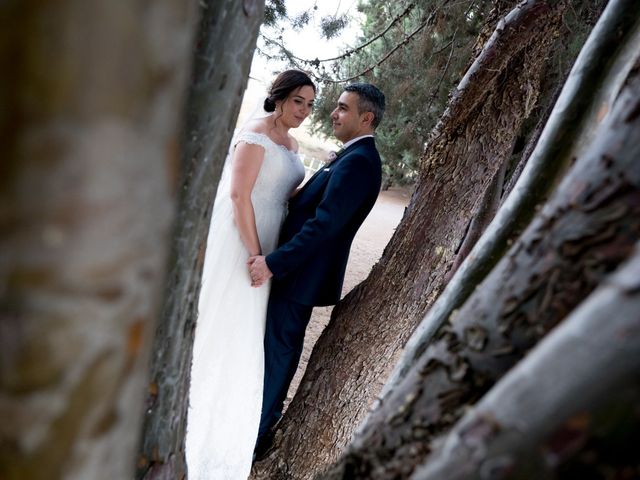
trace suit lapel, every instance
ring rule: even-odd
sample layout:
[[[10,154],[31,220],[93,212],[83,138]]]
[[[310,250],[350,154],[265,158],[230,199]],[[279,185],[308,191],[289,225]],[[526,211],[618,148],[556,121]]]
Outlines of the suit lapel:
[[[326,167],[321,167],[313,174],[298,193],[298,195],[302,193],[307,187],[310,184],[316,179],[316,177],[320,175]]]
[[[333,161],[329,164],[318,169],[314,174],[305,184],[296,196],[302,194],[307,187],[309,185],[323,172],[334,164],[346,155],[357,146],[368,140],[374,140],[370,137],[367,137],[358,141],[357,141],[341,151]]]

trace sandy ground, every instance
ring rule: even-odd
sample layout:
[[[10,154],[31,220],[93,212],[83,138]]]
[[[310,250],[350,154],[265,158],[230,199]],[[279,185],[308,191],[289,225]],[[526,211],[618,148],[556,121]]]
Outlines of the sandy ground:
[[[411,194],[403,189],[391,189],[381,193],[373,209],[357,233],[352,246],[343,287],[342,296],[366,278],[373,266],[381,256],[384,249],[401,219]],[[329,320],[333,307],[315,307],[305,337],[305,343],[300,364],[290,388],[285,405],[289,402],[295,392],[304,372],[313,347]]]

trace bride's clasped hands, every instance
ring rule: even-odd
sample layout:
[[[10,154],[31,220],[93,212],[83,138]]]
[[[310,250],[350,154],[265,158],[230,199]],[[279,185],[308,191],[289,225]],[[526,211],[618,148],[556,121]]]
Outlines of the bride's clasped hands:
[[[254,255],[256,256],[251,256],[247,262],[251,279],[251,283],[253,287],[260,287],[264,285],[269,279],[273,277],[273,273],[269,269],[268,265],[266,264],[265,257],[260,255]]]

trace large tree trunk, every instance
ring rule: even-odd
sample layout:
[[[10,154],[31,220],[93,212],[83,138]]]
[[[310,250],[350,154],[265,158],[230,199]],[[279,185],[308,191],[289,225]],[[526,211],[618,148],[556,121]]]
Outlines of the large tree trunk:
[[[640,4],[635,0],[613,0],[604,12],[579,55],[539,141],[533,152],[519,181],[485,232],[420,324],[406,345],[404,354],[384,388],[385,395],[406,374],[430,342],[433,334],[468,297],[502,257],[513,241],[530,222],[538,206],[542,204],[562,176],[565,168],[590,144],[598,126],[609,111],[634,63],[640,44]]]
[[[188,71],[189,47],[194,29],[194,2],[171,0],[117,2],[60,0],[44,2],[12,0],[0,3],[0,143],[3,151],[0,180],[0,358],[0,477],[4,479],[131,479],[135,466],[135,451],[141,424],[144,388],[148,374],[149,349],[163,283],[178,184],[173,172],[178,162],[179,123]]]
[[[457,313],[452,316],[406,376],[368,419],[362,430],[329,478],[389,478],[406,477],[429,452],[435,435],[444,432],[543,336],[570,312],[597,286],[604,276],[628,257],[640,235],[640,170],[636,162],[640,156],[640,56],[628,80],[628,84],[588,149],[577,161],[558,188],[557,192],[502,260]]]
[[[374,268],[369,278],[350,293],[334,310],[331,321],[315,347],[306,372],[296,395],[283,419],[272,455],[254,470],[258,478],[307,478],[334,460],[350,439],[355,427],[366,415],[399,351],[440,290],[464,231],[492,177],[511,152],[515,134],[537,101],[538,88],[545,65],[545,53],[559,32],[563,3],[531,0],[521,4],[502,21],[476,61],[467,72],[429,143],[423,159],[424,168],[409,208],[381,260]],[[527,88],[521,88],[524,76],[528,79]]]
[[[607,478],[638,478],[640,474],[638,451],[640,428],[640,416],[637,410],[640,400],[639,374],[640,366],[640,244],[632,257],[612,278],[607,278],[598,289],[494,387],[452,430],[411,478],[427,480],[466,480],[487,478],[548,479],[587,479],[595,472],[609,472]]]
[[[153,350],[151,379],[148,396],[146,418],[138,467],[137,477],[172,480],[183,478],[185,474],[184,442],[187,414],[191,360],[201,276],[214,197],[245,89],[259,27],[263,21],[264,0],[247,0],[240,2],[233,0],[209,0],[203,4],[199,32],[195,48],[194,65],[186,112],[186,127],[183,140],[179,207],[177,221],[174,230],[168,279],[165,286],[163,309],[156,334]]]
[[[499,207],[508,162],[504,161],[492,179],[481,198],[474,215],[469,224],[459,248],[454,252],[455,258],[452,265],[444,278],[445,283],[448,283],[472,249],[488,225],[494,217]]]

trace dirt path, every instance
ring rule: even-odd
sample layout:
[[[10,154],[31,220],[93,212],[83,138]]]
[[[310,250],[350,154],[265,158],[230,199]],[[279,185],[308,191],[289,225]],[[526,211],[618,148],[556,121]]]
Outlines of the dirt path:
[[[373,209],[356,235],[351,251],[347,268],[342,294],[343,296],[366,278],[373,266],[381,256],[396,227],[401,219],[410,197],[406,190],[392,189],[381,193]],[[313,346],[329,321],[333,307],[315,307],[306,334],[304,348],[299,366],[290,388],[285,405],[290,401],[304,373]]]

